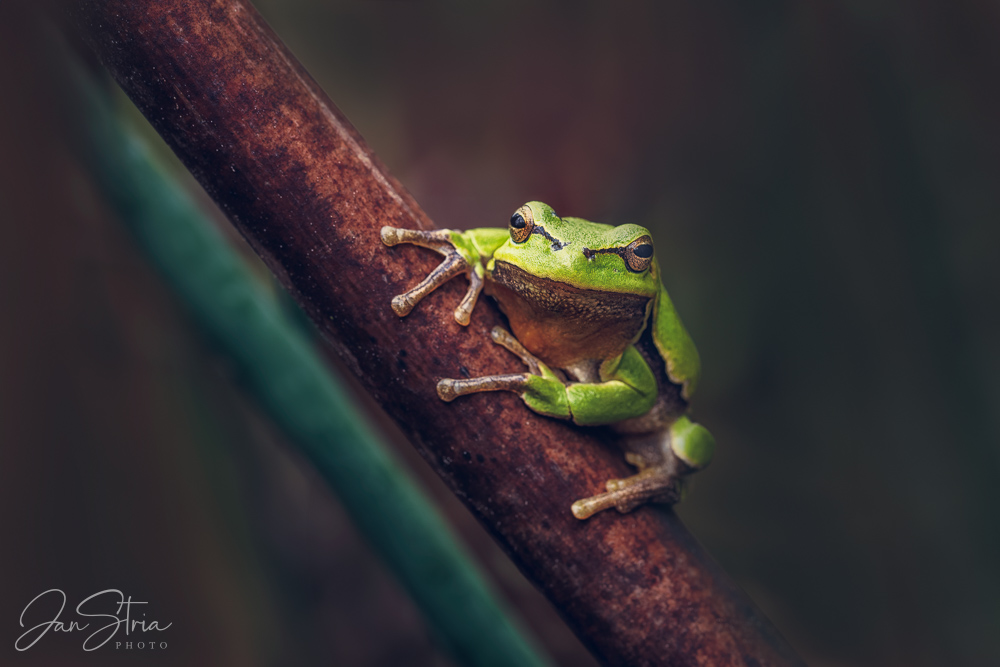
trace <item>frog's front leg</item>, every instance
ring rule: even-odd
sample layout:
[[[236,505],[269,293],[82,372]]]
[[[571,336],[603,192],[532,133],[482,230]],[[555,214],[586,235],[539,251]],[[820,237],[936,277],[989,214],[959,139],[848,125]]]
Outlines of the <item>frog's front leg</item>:
[[[381,240],[387,247],[406,243],[431,249],[444,256],[444,260],[419,284],[406,292],[393,298],[391,305],[395,313],[401,317],[408,315],[423,298],[446,282],[459,274],[466,273],[470,282],[467,292],[454,313],[455,321],[464,326],[469,324],[471,313],[484,284],[484,261],[507,236],[503,229],[499,235],[492,229],[480,229],[461,232],[450,230],[434,230],[428,231],[397,228],[386,226],[381,229]]]
[[[564,380],[538,359],[525,349],[515,337],[501,327],[494,327],[491,333],[492,340],[518,356],[529,369],[529,373],[506,374],[463,379],[442,379],[437,386],[437,391],[441,399],[449,402],[461,396],[473,393],[491,391],[511,391],[517,393],[531,409],[543,415],[566,419],[572,418]]]
[[[601,382],[568,382],[525,349],[517,339],[500,327],[494,327],[491,334],[493,341],[519,356],[529,369],[528,373],[497,375],[463,379],[442,379],[436,389],[443,400],[449,401],[466,394],[489,391],[512,391],[519,394],[529,408],[540,414],[571,420],[580,425],[608,424],[639,416],[649,411],[656,400],[656,383],[652,372],[637,350],[631,346],[619,357],[601,365]]]

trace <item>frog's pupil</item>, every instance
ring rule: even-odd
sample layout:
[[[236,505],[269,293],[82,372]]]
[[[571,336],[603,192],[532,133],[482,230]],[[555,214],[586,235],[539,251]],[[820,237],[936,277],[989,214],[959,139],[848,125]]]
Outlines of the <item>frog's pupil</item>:
[[[633,252],[636,256],[644,259],[652,257],[653,253],[653,247],[648,244],[643,244],[636,247]]]
[[[520,229],[524,228],[526,224],[525,220],[521,214],[515,213],[510,220],[510,225],[515,228]]]

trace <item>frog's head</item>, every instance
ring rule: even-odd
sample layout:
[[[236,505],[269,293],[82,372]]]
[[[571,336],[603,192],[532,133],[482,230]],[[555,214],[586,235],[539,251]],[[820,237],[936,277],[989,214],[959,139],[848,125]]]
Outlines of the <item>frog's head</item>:
[[[494,253],[494,259],[514,266],[536,277],[564,283],[580,289],[651,297],[656,294],[659,284],[658,268],[654,259],[652,239],[648,229],[632,223],[618,226],[595,223],[573,217],[561,218],[546,203],[528,202],[513,213],[509,225],[510,238]]]

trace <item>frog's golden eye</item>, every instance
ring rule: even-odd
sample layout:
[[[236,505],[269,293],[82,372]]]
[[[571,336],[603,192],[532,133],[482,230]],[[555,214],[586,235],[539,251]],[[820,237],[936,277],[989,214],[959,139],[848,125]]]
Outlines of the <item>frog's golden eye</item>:
[[[511,239],[516,243],[523,243],[529,238],[534,228],[534,222],[532,210],[526,205],[518,209],[510,218],[510,231]]]
[[[653,250],[652,239],[648,236],[643,236],[629,244],[621,254],[629,269],[635,272],[641,272],[645,270],[650,266],[653,256]]]

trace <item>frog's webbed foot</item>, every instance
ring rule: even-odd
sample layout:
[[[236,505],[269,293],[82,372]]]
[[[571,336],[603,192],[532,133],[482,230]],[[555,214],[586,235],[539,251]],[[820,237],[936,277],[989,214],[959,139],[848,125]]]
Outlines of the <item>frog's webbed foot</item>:
[[[457,249],[450,230],[434,230],[428,231],[397,228],[386,226],[381,229],[381,241],[389,247],[404,243],[412,244],[431,249],[444,256],[444,260],[422,281],[418,285],[404,293],[393,298],[391,305],[395,313],[401,317],[408,315],[423,298],[456,275],[467,272],[470,282],[469,289],[454,313],[455,321],[464,326],[469,324],[471,314],[484,283],[480,267],[470,265],[470,261]]]
[[[702,426],[692,422],[684,415],[674,421],[666,431],[650,433],[646,436],[634,436],[625,443],[629,449],[625,456],[628,463],[639,468],[639,473],[626,478],[609,480],[606,484],[606,492],[574,502],[571,510],[578,519],[585,519],[600,511],[613,508],[624,514],[648,502],[654,502],[674,504],[680,500],[683,492],[684,480],[688,475],[707,466],[713,457],[715,442],[711,434]]]
[[[680,500],[682,488],[681,476],[676,473],[673,466],[662,465],[647,468],[635,475],[621,479],[611,479],[606,484],[607,492],[574,502],[571,509],[576,518],[585,519],[600,511],[613,508],[622,513],[627,513],[648,502],[675,503]]]
[[[511,334],[501,327],[497,326],[491,330],[491,339],[519,357],[528,368],[529,373],[507,374],[461,379],[442,379],[437,386],[437,392],[442,399],[449,402],[460,396],[485,391],[513,391],[522,394],[532,382],[542,378],[555,377],[553,373],[538,359],[533,355]]]
[[[490,391],[511,391],[518,394],[529,408],[542,415],[564,419],[571,419],[570,403],[566,385],[563,378],[530,353],[509,333],[500,327],[494,327],[491,334],[492,340],[520,357],[531,372],[515,374],[496,375],[462,379],[442,379],[437,386],[438,395],[445,401],[451,401],[460,396],[472,393]]]

